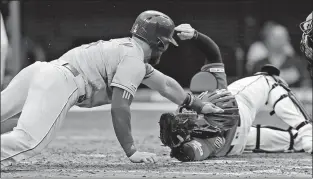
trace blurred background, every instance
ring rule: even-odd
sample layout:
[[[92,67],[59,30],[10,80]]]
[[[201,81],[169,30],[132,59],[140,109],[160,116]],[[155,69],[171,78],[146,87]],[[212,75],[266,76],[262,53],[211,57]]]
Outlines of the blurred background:
[[[190,23],[195,29],[210,36],[220,46],[228,77],[229,83],[235,80],[252,74],[258,71],[263,64],[270,63],[279,68],[283,77],[294,90],[300,99],[305,103],[312,105],[312,82],[309,78],[306,68],[306,62],[300,52],[299,47],[302,32],[299,28],[299,23],[305,20],[306,16],[312,11],[313,4],[312,0],[256,0],[160,0],[156,1],[142,0],[89,0],[73,1],[69,0],[57,1],[48,0],[42,1],[29,0],[19,1],[9,1],[1,0],[1,11],[8,39],[8,48],[6,57],[4,77],[2,81],[2,89],[6,87],[10,80],[23,68],[37,61],[50,61],[56,59],[71,48],[101,39],[106,40],[119,37],[130,36],[130,29],[135,19],[140,12],[151,9],[160,11],[170,16],[174,21],[176,25],[183,23]],[[182,41],[179,48],[171,46],[167,52],[163,54],[161,62],[156,68],[166,74],[176,79],[182,86],[188,90],[192,76],[199,71],[205,60],[203,55],[196,49],[189,46]],[[135,101],[167,101],[155,92],[148,91],[145,86],[140,86]]]

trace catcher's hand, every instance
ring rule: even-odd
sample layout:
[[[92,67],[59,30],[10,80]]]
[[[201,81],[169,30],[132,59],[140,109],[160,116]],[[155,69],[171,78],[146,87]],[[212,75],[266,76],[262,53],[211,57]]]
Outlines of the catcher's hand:
[[[196,32],[196,31],[193,27],[192,28],[190,24],[183,24],[179,25],[176,27],[175,28],[176,31],[178,31],[177,36],[182,40],[186,40],[191,39],[195,36]]]

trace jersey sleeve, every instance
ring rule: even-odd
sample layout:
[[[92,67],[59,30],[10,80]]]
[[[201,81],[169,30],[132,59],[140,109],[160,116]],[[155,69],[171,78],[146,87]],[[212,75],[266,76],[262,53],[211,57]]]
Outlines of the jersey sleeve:
[[[152,75],[155,70],[152,66],[153,65],[151,65],[147,63],[145,64],[146,72],[144,79],[146,79],[150,77]]]
[[[142,81],[146,73],[146,71],[144,63],[138,59],[134,57],[126,56],[120,63],[117,68],[116,72],[110,85],[112,87],[118,87],[127,91],[133,96],[134,96],[136,92],[138,87]]]

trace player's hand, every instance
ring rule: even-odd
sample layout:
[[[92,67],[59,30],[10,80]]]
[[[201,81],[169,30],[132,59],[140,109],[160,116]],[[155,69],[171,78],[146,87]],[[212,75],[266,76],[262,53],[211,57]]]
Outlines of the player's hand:
[[[192,25],[189,24],[183,24],[179,25],[173,29],[176,30],[178,32],[177,35],[181,40],[185,40],[192,39],[194,36],[196,32],[194,28],[190,26]]]
[[[156,154],[147,152],[142,152],[136,151],[133,155],[129,157],[130,161],[134,163],[155,163],[157,162],[157,158]]]
[[[212,113],[223,113],[224,111],[224,110],[213,104],[209,102],[204,102],[205,104],[202,109],[201,113],[205,114]]]

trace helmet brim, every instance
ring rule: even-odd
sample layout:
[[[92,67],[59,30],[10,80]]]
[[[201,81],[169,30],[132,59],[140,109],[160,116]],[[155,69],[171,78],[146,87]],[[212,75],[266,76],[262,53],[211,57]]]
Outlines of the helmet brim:
[[[173,45],[178,46],[179,46],[175,39],[174,38],[170,38],[169,40]]]

